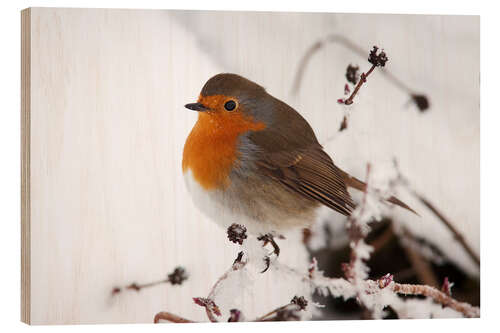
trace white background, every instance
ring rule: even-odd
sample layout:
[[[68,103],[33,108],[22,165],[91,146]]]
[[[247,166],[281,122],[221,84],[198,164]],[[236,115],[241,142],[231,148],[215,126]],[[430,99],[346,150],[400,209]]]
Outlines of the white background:
[[[2,33],[4,43],[3,80],[3,94],[7,102],[4,107],[1,132],[4,157],[2,180],[3,187],[2,210],[6,212],[3,223],[8,227],[2,234],[2,278],[2,283],[5,293],[2,299],[2,323],[22,329],[24,325],[18,323],[19,311],[19,156],[19,9],[30,6],[69,6],[63,2],[48,2],[44,3],[20,2],[17,7],[13,6],[2,10],[2,22],[5,26]],[[494,174],[498,167],[495,154],[496,124],[497,117],[493,106],[484,98],[481,104],[482,110],[481,134],[483,146],[481,157],[482,183],[481,191],[482,205],[482,259],[483,263],[481,287],[483,294],[481,305],[483,318],[492,317],[494,309],[491,303],[493,296],[496,291],[491,283],[495,281],[496,273],[488,263],[489,256],[499,251],[494,248],[495,238],[496,219],[492,210],[494,206],[494,187],[498,186],[498,176]],[[482,14],[482,69],[481,74],[482,94],[495,96],[494,81],[496,73],[493,69],[498,65],[493,62],[487,62],[488,57],[497,57],[497,48],[489,49],[492,45],[485,43],[493,32],[493,27],[483,25],[493,23],[494,18],[487,15],[494,10],[481,10],[458,6],[457,2],[452,3],[453,8],[437,8],[435,2],[428,2],[426,7],[421,0],[418,8],[404,7],[400,4],[390,2],[385,5],[365,3],[356,7],[344,7],[353,6],[352,2],[331,4],[308,2],[308,7],[302,7],[296,2],[279,7],[269,7],[269,4],[252,7],[237,7],[230,3],[216,6],[215,3],[189,6],[185,4],[178,8],[221,9],[311,10],[318,11],[325,10],[337,12],[368,12],[462,14]],[[375,327],[381,329],[391,324],[391,329],[403,328],[404,322],[364,323],[360,322],[336,323],[302,323],[287,327],[310,327],[327,329],[325,325],[336,325],[335,329],[347,329],[353,327],[367,328],[371,330]],[[139,8],[162,8],[160,4],[150,3],[143,1],[139,4],[121,1],[119,7]],[[87,1],[83,3],[70,4],[71,6],[90,7],[118,7],[111,3]],[[477,325],[477,321],[468,321],[452,322],[461,326]],[[107,326],[103,329],[133,329],[134,326]],[[439,322],[432,321],[433,328],[439,325],[449,326],[451,321]],[[412,322],[412,326],[426,325],[424,321]],[[140,329],[154,329],[143,325]],[[85,327],[76,327],[72,329],[85,329]],[[286,327],[281,324],[276,327]],[[490,211],[483,209],[489,207]],[[250,327],[245,325],[240,328]]]

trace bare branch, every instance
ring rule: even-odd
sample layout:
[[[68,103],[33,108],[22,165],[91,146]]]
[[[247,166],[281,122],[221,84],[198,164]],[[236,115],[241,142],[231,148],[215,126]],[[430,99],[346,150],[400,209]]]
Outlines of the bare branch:
[[[420,194],[412,191],[415,196],[448,228],[453,235],[456,240],[462,245],[464,249],[475,263],[480,267],[480,259],[478,255],[474,252],[463,236],[453,225],[450,220],[445,217],[432,203]]]
[[[297,313],[298,311],[303,310],[307,307],[308,303],[303,296],[299,297],[295,296],[290,303],[283,306],[279,307],[264,315],[255,319],[254,321],[278,321],[295,320],[299,320],[300,318]]]
[[[409,182],[402,174],[399,169],[398,165],[397,160],[394,160],[394,164],[398,174],[398,181],[406,187],[411,194],[415,197],[435,215],[448,229],[453,235],[456,240],[460,243],[466,252],[475,263],[480,267],[480,259],[478,255],[474,252],[472,248],[467,242],[461,233],[456,229],[451,221],[443,215],[440,210],[426,198],[415,190],[414,188],[410,186]]]
[[[354,97],[355,97],[363,84],[366,83],[367,79],[368,76],[372,73],[376,66],[374,65],[372,65],[372,66],[366,74],[364,73],[362,73],[359,81],[351,95],[344,102],[345,105],[351,105],[353,102]]]
[[[168,283],[174,285],[181,285],[188,277],[185,269],[181,267],[177,267],[172,273],[168,275],[166,279],[161,280],[142,284],[139,284],[135,282],[123,287],[114,287],[112,290],[112,294],[113,296],[119,293],[123,290],[134,290],[138,292],[142,289],[147,288],[153,287],[158,285]]]
[[[189,320],[168,312],[160,312],[155,315],[154,319],[154,323],[158,323],[161,321],[159,320],[164,320],[175,323],[194,323],[194,321]]]

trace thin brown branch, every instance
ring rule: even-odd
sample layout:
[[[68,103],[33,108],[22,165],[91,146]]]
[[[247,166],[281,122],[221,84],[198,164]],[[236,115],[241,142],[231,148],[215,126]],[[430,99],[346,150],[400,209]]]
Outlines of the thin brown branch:
[[[433,287],[426,285],[420,285],[404,284],[394,283],[389,287],[395,292],[399,294],[408,295],[420,295],[432,298],[436,302],[444,306],[452,308],[456,311],[461,313],[465,316],[471,318],[480,316],[480,309],[469,304],[464,302],[460,302]]]
[[[434,273],[433,273],[431,265],[418,253],[409,247],[404,247],[407,256],[411,263],[417,276],[421,283],[432,286],[437,286],[438,284],[437,279]]]
[[[264,315],[252,320],[253,322],[272,321],[294,320],[298,320],[300,319],[296,312],[304,310],[308,303],[302,304],[293,303],[293,299],[290,303],[283,306],[277,308]],[[155,315],[154,319],[154,323],[158,323],[162,320],[177,323],[195,323],[195,321],[190,320],[168,312],[160,312]],[[211,322],[218,322],[215,318],[212,313],[207,310],[207,315],[212,318]],[[294,297],[294,299],[302,299],[304,302],[303,297],[300,298]]]
[[[299,89],[300,89],[300,85],[302,81],[305,70],[308,64],[311,57],[325,45],[322,41],[317,41],[309,48],[301,59],[299,65],[295,78],[293,85],[292,92],[292,94],[296,95]]]
[[[355,88],[353,92],[348,99],[344,101],[344,105],[351,105],[355,96],[356,96],[361,87],[366,83],[368,77],[373,71],[377,67],[384,67],[388,59],[384,51],[378,52],[378,47],[374,45],[369,54],[368,60],[372,65],[372,66],[367,73],[361,73],[360,79]]]
[[[279,307],[264,315],[255,319],[254,321],[281,321],[300,320],[300,316],[298,315],[298,311],[305,310],[308,304],[307,300],[302,296],[294,296],[290,303],[283,306]]]
[[[269,320],[270,317],[282,311],[294,309],[295,310],[299,310],[298,306],[294,304],[290,303],[283,306],[277,308],[255,319],[255,321],[264,321]]]
[[[355,97],[362,86],[367,80],[367,78],[373,71],[377,66],[376,65],[372,65],[372,66],[366,74],[364,73],[361,74],[360,79],[357,84],[354,90],[347,100],[345,100],[344,103],[346,105],[351,105],[353,102],[354,97]]]
[[[168,283],[174,285],[181,285],[188,277],[186,272],[184,268],[180,267],[176,267],[172,273],[168,274],[167,278],[157,281],[141,284],[135,282],[123,287],[114,287],[112,290],[112,294],[113,296],[119,293],[123,290],[134,290],[138,292],[142,289],[147,288],[153,287],[161,284]]]
[[[391,227],[387,227],[382,234],[372,241],[371,241],[369,245],[373,247],[373,251],[376,252],[381,249],[391,241],[394,237],[394,233]]]
[[[414,269],[414,271],[421,283],[426,285],[437,286],[439,285],[437,278],[431,267],[430,263],[419,253],[411,247],[403,244],[403,247]],[[408,231],[409,230],[403,229],[404,237],[410,238],[413,237]],[[392,225],[390,229],[392,230]]]
[[[480,267],[480,258],[473,250],[467,242],[463,236],[453,225],[450,220],[443,215],[431,202],[421,195],[413,191],[413,194],[443,223],[450,231],[453,235],[456,240],[461,244],[464,249],[475,263]]]
[[[141,284],[135,283],[136,282],[130,284],[123,287],[117,287],[113,288],[112,292],[113,296],[119,293],[123,290],[134,290],[138,292],[142,289],[151,287],[166,283],[170,283],[169,278],[165,279],[148,283]]]
[[[438,208],[422,195],[409,185],[409,181],[403,176],[399,169],[398,163],[394,159],[394,164],[398,175],[398,179],[408,190],[411,194],[415,197],[435,215],[447,228],[452,234],[455,240],[461,245],[472,260],[480,267],[480,257],[476,254],[472,248],[467,242],[461,233],[457,230],[452,222],[447,218],[443,214]]]
[[[181,317],[171,313],[167,312],[160,312],[155,315],[154,319],[154,323],[159,323],[161,319],[162,320],[163,320],[175,323],[194,323],[194,321],[187,319]]]

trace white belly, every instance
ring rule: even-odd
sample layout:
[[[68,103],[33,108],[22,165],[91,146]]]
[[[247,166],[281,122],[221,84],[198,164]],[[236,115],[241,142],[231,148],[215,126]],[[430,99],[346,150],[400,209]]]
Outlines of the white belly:
[[[231,224],[235,223],[244,225],[250,234],[259,235],[269,233],[273,233],[279,231],[271,221],[258,221],[240,213],[241,209],[241,205],[227,191],[217,190],[206,190],[197,183],[193,177],[191,170],[187,170],[184,174],[185,183],[195,205],[202,213],[226,230]]]
[[[234,207],[235,203],[229,203],[232,198],[226,198],[226,196],[221,190],[206,190],[199,185],[193,177],[191,170],[189,170],[184,173],[184,181],[196,207],[204,214],[214,222],[221,226],[224,230],[234,223],[242,224],[253,234],[267,233],[271,231],[270,228],[266,228],[264,223],[250,219],[246,216],[238,213]]]

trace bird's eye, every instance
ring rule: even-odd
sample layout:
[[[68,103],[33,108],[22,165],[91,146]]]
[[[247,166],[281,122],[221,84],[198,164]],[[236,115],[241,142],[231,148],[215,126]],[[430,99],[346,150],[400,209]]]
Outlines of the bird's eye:
[[[232,100],[227,101],[224,105],[224,108],[228,111],[233,111],[236,107],[236,102]]]

